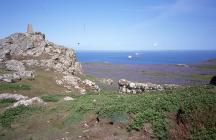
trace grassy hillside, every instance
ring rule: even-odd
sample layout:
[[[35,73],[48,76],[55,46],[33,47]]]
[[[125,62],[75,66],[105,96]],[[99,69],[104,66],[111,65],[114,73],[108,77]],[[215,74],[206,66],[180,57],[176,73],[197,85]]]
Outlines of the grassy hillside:
[[[216,87],[208,85],[192,86],[186,86],[178,89],[167,91],[150,92],[134,95],[123,95],[117,92],[117,84],[109,86],[100,82],[100,79],[88,75],[80,77],[83,79],[90,79],[99,84],[102,89],[101,93],[96,93],[90,92],[80,97],[75,91],[69,92],[55,83],[55,80],[62,76],[52,71],[44,71],[40,69],[35,69],[36,79],[26,79],[16,83],[0,83],[0,93],[13,93],[20,94],[31,97],[38,96],[48,104],[43,107],[26,107],[22,106],[11,109],[6,109],[16,101],[10,99],[0,100],[0,139],[5,140],[10,139],[14,140],[21,139],[33,140],[62,139],[82,140],[97,139],[121,139],[126,140],[155,139],[216,139]],[[75,99],[71,101],[64,101],[64,96],[70,96]]]
[[[9,105],[14,101],[0,101],[1,112],[0,119],[0,139],[58,139],[62,138],[77,139],[99,139],[108,135],[113,135],[119,139],[136,138],[134,137],[136,133],[143,133],[145,129],[145,124],[150,123],[153,133],[149,138],[160,139],[212,139],[216,138],[216,89],[212,86],[197,86],[195,87],[189,87],[163,92],[153,92],[137,95],[122,95],[116,92],[107,91],[103,91],[99,94],[89,93],[83,96],[76,96],[72,93],[40,93],[40,95],[48,104],[47,106],[42,108],[32,107],[17,107],[19,108],[5,110],[4,107]],[[72,101],[64,101],[63,98],[66,95],[72,96],[75,99]],[[32,89],[27,89],[24,85],[25,89],[18,88],[17,91],[23,90],[27,91]],[[14,86],[7,86],[14,89]],[[31,86],[26,86],[30,88],[33,86],[29,83]],[[177,112],[180,112],[177,118]]]

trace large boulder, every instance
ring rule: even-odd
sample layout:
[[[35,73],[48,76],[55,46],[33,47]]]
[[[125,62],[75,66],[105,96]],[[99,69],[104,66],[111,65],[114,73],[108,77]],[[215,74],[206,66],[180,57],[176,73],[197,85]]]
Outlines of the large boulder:
[[[24,100],[28,98],[29,97],[18,94],[5,93],[1,93],[3,94],[0,94],[0,100],[7,99],[13,99],[17,101],[22,100]]]
[[[25,71],[25,68],[22,62],[15,60],[10,60],[5,62],[7,63],[5,65],[7,70],[14,71]]]
[[[0,95],[0,100],[7,99],[14,99],[16,102],[11,106],[8,108],[14,108],[20,106],[30,106],[34,105],[39,106],[37,105],[42,106],[47,104],[43,101],[43,100],[38,97],[34,97],[30,99],[26,96],[21,95],[19,94],[3,93],[1,94]]]
[[[20,80],[24,78],[27,78],[34,79],[35,75],[34,77],[34,72],[32,71],[25,71],[25,67],[21,61],[13,60],[9,60],[5,62],[5,66],[7,70],[12,71],[14,71],[14,73],[11,73],[0,75],[0,82],[6,82],[10,83],[11,82],[15,82]]]
[[[34,97],[30,99],[21,100],[15,103],[10,107],[13,108],[20,106],[43,106],[47,104],[43,101],[43,100],[38,97]]]
[[[56,80],[56,83],[59,85],[63,86],[69,90],[73,90],[73,89],[77,90],[80,94],[85,94],[86,92],[85,88],[82,86],[82,80],[78,77],[76,77],[72,75],[65,75],[67,76],[63,76],[63,78],[59,80]]]
[[[70,90],[74,89],[78,91],[79,93],[84,94],[86,93],[86,90],[90,90],[95,92],[99,92],[100,90],[99,86],[95,83],[87,79],[86,79],[83,81],[78,77],[70,75],[66,75],[68,76],[63,76],[63,78],[59,80],[56,80],[56,82],[58,85],[62,85],[63,86],[69,90]]]
[[[97,85],[95,85],[97,84],[87,79],[86,78],[83,82],[84,85],[88,88],[96,92],[99,92],[100,90],[99,86]]]
[[[10,50],[6,50],[8,49],[4,50],[1,50],[0,53],[0,62],[2,62],[6,60],[10,59]],[[1,49],[1,45],[0,47]]]
[[[19,72],[15,72],[13,73],[0,75],[0,82],[5,82],[9,83],[18,81],[24,78],[25,80],[25,78],[30,79],[34,79],[35,77],[33,72],[31,71],[17,71]]]

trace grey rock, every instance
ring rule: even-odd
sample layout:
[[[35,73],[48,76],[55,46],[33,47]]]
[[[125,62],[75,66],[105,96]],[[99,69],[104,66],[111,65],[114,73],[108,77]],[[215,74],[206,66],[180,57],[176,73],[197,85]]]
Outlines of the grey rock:
[[[5,93],[1,93],[3,94],[0,94],[0,100],[5,99],[13,99],[17,101],[22,100],[24,100],[28,98],[29,97],[18,94]]]
[[[159,85],[151,83],[138,83],[129,81],[124,79],[120,79],[118,83],[119,87],[119,92],[122,93],[129,93],[133,94],[142,93],[150,91],[158,91],[167,90],[171,90],[175,88],[180,87],[178,85],[170,84]]]
[[[0,48],[1,52],[0,50],[0,62],[2,62],[8,59],[10,59],[10,50],[8,49],[5,50]]]
[[[67,96],[65,97],[64,98],[65,101],[70,101],[74,100],[74,98]]]
[[[111,85],[115,82],[113,80],[108,78],[109,79],[105,78],[101,78],[103,79],[100,79],[100,83],[101,82],[108,85]]]
[[[0,82],[5,82],[9,83],[18,81],[24,78],[29,78],[34,79],[34,77],[35,77],[33,72],[31,71],[17,71],[19,72],[15,72],[11,74],[4,74],[0,76]]]
[[[56,83],[59,85],[63,86],[69,90],[75,89],[76,90],[80,93],[83,94],[85,94],[86,91],[82,85],[82,83],[81,79],[72,75],[65,75],[67,76],[62,76],[64,77],[60,80],[56,80]]]
[[[39,66],[39,64],[38,60],[31,59],[29,60],[24,60],[22,61],[25,65],[30,66]]]
[[[100,90],[99,86],[97,85],[95,85],[97,84],[87,79],[86,78],[83,82],[83,83],[86,87],[91,89],[92,90],[96,92],[99,92]]]
[[[32,71],[19,71],[14,73],[13,72],[13,77],[17,77],[15,76],[22,78],[29,78],[34,79],[35,77],[34,72]]]
[[[34,32],[26,33],[15,33],[3,39],[0,39],[0,62],[5,64],[5,66],[8,70],[15,71],[14,73],[0,75],[0,82],[14,82],[23,78],[34,78],[34,73],[31,71],[26,71],[24,66],[36,66],[44,69],[45,70],[53,70],[64,75],[62,79],[55,81],[60,85],[65,87],[69,89],[74,89],[78,90],[81,94],[85,94],[87,85],[84,84],[81,79],[76,76],[83,74],[81,65],[76,59],[76,54],[74,50],[63,47],[65,46],[58,45],[49,41],[45,40],[45,35],[40,32]]]
[[[11,35],[10,36],[0,40],[0,60],[1,62],[7,60],[7,57],[11,56],[17,58],[27,58],[23,63],[27,64],[25,65],[33,66],[33,65],[45,67],[45,69],[50,68],[62,73],[75,75],[78,74],[82,74],[82,68],[80,64],[81,63],[76,62],[76,55],[74,50],[72,49],[65,48],[64,46],[58,45],[51,42],[45,40],[45,36],[43,33],[39,32],[34,32],[32,33],[15,33]],[[27,61],[30,57],[31,61]]]
[[[56,82],[58,85],[62,85],[63,86],[69,90],[74,89],[78,91],[79,93],[84,94],[86,93],[86,89],[92,90],[96,92],[99,92],[100,90],[99,86],[97,85],[93,82],[87,79],[83,81],[79,78],[75,76],[69,75],[65,75],[67,76],[62,76],[64,77],[60,80],[56,80]]]
[[[10,60],[5,62],[7,63],[5,65],[7,70],[14,71],[25,71],[25,68],[22,62],[15,60]]]
[[[13,108],[23,105],[24,106],[28,106],[32,105],[37,106],[43,106],[47,104],[43,101],[43,100],[38,97],[34,97],[30,99],[27,99],[21,100],[15,103],[10,107]]]
[[[5,82],[9,83],[14,82],[21,80],[21,78],[16,75],[10,74],[4,74],[0,76],[0,82]],[[14,78],[14,76],[15,76],[15,77]]]

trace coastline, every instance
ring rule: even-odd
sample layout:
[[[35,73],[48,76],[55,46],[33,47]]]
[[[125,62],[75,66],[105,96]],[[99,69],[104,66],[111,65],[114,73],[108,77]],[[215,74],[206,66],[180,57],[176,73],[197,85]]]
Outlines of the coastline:
[[[82,66],[84,71],[87,75],[92,76],[99,78],[110,78],[116,81],[123,78],[129,80],[139,82],[151,82],[157,84],[170,84],[189,85],[193,85],[208,84],[210,79],[214,75],[216,75],[216,61],[215,59],[211,59],[209,60],[200,62],[196,64],[115,64],[103,62],[82,62]]]

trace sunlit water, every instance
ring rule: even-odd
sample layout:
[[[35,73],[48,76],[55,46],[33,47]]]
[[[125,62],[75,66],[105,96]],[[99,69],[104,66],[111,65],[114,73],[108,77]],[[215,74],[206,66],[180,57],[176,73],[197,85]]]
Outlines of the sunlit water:
[[[216,51],[130,51],[126,52],[114,51],[78,51],[77,53],[78,61],[85,62],[101,62],[117,64],[191,64],[196,63],[210,59],[215,58],[216,58]]]

